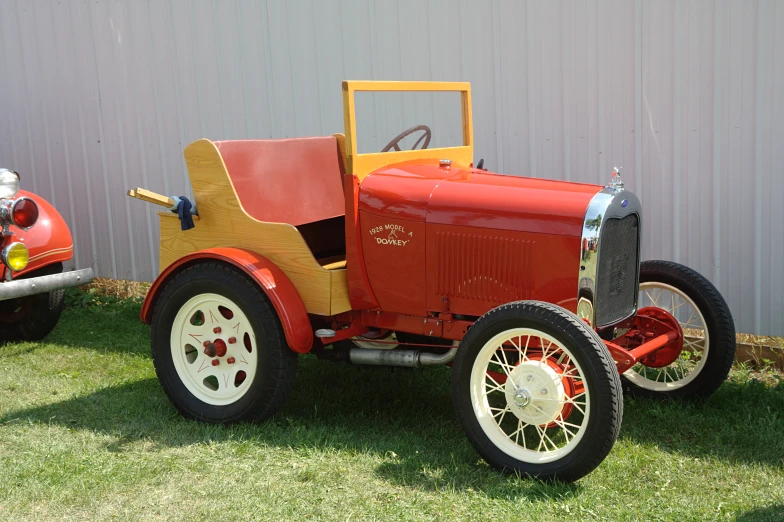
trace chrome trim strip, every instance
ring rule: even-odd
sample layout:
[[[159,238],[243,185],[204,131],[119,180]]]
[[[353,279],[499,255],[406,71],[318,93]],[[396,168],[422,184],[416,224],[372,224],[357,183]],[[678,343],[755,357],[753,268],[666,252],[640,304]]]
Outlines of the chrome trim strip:
[[[620,219],[631,214],[636,214],[638,219],[638,225],[641,231],[642,222],[641,204],[636,196],[621,185],[617,184],[602,189],[593,197],[589,204],[585,215],[580,245],[580,265],[578,271],[578,297],[577,316],[586,319],[593,328],[597,328],[595,321],[595,295],[600,252],[600,239],[603,226],[607,219]],[[638,234],[636,287],[639,287],[640,247],[641,234]],[[636,313],[638,293],[634,293],[634,311],[630,316]],[[612,325],[597,325],[602,328]]]

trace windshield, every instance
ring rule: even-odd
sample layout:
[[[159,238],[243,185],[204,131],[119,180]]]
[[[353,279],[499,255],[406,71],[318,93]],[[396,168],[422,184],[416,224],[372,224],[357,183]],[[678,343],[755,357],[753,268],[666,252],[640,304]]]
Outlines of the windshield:
[[[344,81],[343,86],[346,166],[348,173],[356,175],[361,179],[372,171],[389,164],[407,161],[426,161],[449,159],[456,165],[469,166],[473,160],[473,140],[471,114],[471,96],[470,85],[466,82],[428,82]]]
[[[462,128],[461,93],[440,91],[398,92],[357,92],[355,96],[356,125],[357,133],[357,150],[358,154],[435,148],[456,147],[465,145]]]

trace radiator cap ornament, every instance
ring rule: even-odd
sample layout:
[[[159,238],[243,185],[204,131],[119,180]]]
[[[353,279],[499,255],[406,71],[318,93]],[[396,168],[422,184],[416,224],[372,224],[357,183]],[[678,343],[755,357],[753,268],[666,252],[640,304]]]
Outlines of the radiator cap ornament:
[[[609,187],[615,191],[619,191],[624,188],[624,184],[621,177],[620,171],[622,169],[618,167],[614,167]]]

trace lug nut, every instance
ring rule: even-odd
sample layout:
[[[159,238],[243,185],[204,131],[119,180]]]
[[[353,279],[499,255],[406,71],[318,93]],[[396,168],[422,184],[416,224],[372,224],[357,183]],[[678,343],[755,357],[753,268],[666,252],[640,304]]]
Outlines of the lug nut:
[[[213,366],[218,366],[220,364],[220,360],[218,359],[213,359],[211,362]]]
[[[231,337],[228,339],[228,343],[230,344],[234,344],[236,343],[236,339],[235,337]]]
[[[231,357],[227,358],[227,363],[230,364],[231,364],[235,363],[235,359],[234,357]]]
[[[221,332],[221,327],[218,326],[214,328],[213,331],[216,334],[220,334]]]

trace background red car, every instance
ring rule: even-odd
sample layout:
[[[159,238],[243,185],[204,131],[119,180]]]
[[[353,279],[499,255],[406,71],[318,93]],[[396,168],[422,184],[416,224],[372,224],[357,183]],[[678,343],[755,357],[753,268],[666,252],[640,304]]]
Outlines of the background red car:
[[[73,242],[70,230],[60,214],[42,197],[19,189],[19,173],[6,169],[0,169],[0,226],[2,230],[2,249],[0,256],[2,262],[3,278],[0,284],[0,335],[4,339],[38,340],[50,333],[57,323],[63,308],[65,288],[88,283],[93,279],[93,268],[63,272],[63,263],[73,258]]]

